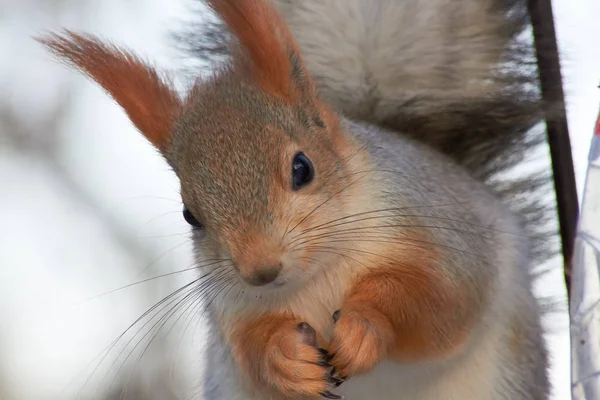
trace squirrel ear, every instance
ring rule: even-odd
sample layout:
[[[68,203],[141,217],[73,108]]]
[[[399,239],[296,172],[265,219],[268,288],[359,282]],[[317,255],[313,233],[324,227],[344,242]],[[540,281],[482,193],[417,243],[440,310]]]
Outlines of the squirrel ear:
[[[150,142],[163,152],[169,144],[173,121],[181,106],[181,101],[172,86],[160,77],[155,69],[145,63],[131,53],[117,47],[103,43],[98,38],[89,35],[85,36],[71,32],[67,30],[63,36],[54,33],[36,39],[58,57],[85,73],[103,87],[126,112],[132,122]]]
[[[250,73],[253,79],[263,91],[292,103],[314,96],[315,90],[314,85],[309,76],[303,62],[301,53],[297,44],[283,19],[269,0],[208,0],[208,4],[225,23],[233,35],[238,39],[242,52],[234,60]]]

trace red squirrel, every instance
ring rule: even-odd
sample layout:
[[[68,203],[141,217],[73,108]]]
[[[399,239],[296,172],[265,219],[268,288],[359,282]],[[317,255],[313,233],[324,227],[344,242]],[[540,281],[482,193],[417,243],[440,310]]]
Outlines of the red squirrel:
[[[198,79],[183,98],[155,69],[128,50],[104,43],[94,36],[74,33],[52,34],[40,39],[51,51],[91,77],[115,99],[143,135],[159,150],[180,180],[185,220],[190,223],[198,262],[212,258],[223,261],[206,267],[225,289],[206,296],[210,334],[205,356],[208,365],[202,388],[202,399],[395,399],[545,399],[549,391],[546,350],[542,334],[539,305],[533,295],[530,242],[521,221],[478,176],[490,177],[495,164],[479,159],[499,154],[465,140],[474,114],[491,125],[496,103],[498,124],[515,103],[499,94],[509,78],[483,79],[509,41],[497,32],[512,35],[488,2],[460,1],[473,24],[447,31],[448,38],[462,45],[480,35],[490,52],[473,55],[472,60],[452,59],[450,50],[429,55],[429,60],[463,64],[472,80],[463,87],[421,93],[419,88],[436,86],[436,82],[405,80],[386,87],[368,58],[339,57],[340,70],[323,62],[328,54],[319,50],[320,38],[336,55],[344,54],[344,31],[350,44],[356,35],[369,36],[384,21],[390,35],[403,30],[385,20],[418,2],[339,2],[244,0],[208,0],[209,5],[226,25],[230,57],[207,79]],[[375,40],[362,50],[384,60],[387,49],[401,60],[400,51]],[[361,74],[368,64],[381,96],[377,103],[358,81],[369,82],[370,76]],[[320,24],[316,12],[322,8],[329,17],[364,23],[339,26]],[[407,40],[438,43],[444,31],[423,31]],[[387,101],[402,94],[406,110],[384,113],[394,105]],[[438,101],[440,120],[420,115]],[[438,0],[429,11],[439,13],[451,6],[448,0]],[[520,99],[523,111],[533,111],[537,104],[525,96]],[[418,75],[415,64],[406,63],[406,77]],[[516,143],[525,146],[522,131],[504,150]],[[472,165],[485,165],[486,171],[466,171]],[[525,115],[515,126],[531,123]],[[396,24],[420,24],[407,18]],[[404,91],[385,94],[403,85]],[[469,37],[456,34],[471,29]],[[499,96],[489,100],[482,92]],[[422,64],[423,71],[437,66]]]

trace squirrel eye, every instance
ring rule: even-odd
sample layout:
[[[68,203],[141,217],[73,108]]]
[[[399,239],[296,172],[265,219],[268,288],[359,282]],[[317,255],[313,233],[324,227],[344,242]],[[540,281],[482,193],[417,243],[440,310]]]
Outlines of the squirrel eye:
[[[311,182],[314,176],[314,169],[312,164],[310,160],[301,152],[296,154],[293,161],[292,168],[292,182],[293,190],[298,190]]]
[[[196,228],[201,229],[203,228],[203,225],[198,221],[187,207],[188,206],[184,205],[183,210],[183,216],[186,222],[192,226]]]

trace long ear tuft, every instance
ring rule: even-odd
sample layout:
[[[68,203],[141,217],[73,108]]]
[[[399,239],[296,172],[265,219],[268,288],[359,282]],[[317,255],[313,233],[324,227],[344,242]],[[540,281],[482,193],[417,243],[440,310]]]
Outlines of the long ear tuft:
[[[102,42],[94,36],[77,34],[66,30],[63,35],[53,33],[36,39],[62,60],[82,71],[102,86],[126,112],[133,123],[145,136],[150,142],[160,150],[164,152],[170,141],[173,121],[181,106],[181,101],[170,83],[162,79],[153,68],[128,51]]]
[[[248,57],[250,71],[254,79],[262,90],[291,102],[297,101],[298,91],[314,90],[303,65],[300,51],[287,26],[273,5],[267,0],[207,0],[208,4],[222,19],[239,42]]]

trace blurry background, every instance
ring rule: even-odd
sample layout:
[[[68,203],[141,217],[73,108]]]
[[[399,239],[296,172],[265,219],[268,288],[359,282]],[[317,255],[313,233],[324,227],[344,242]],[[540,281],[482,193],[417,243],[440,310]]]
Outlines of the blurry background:
[[[201,373],[191,346],[198,348],[203,332],[191,317],[203,311],[192,307],[168,320],[168,303],[130,331],[104,359],[96,358],[149,307],[195,276],[193,271],[173,274],[111,292],[107,292],[149,278],[190,268],[192,262],[175,176],[148,143],[138,134],[120,109],[97,86],[55,62],[31,37],[44,31],[64,27],[87,30],[126,45],[156,61],[157,66],[175,70],[184,64],[169,41],[168,30],[188,16],[185,0],[0,0],[0,399],[30,400],[63,399],[83,388],[82,399],[101,393],[100,388],[126,382],[150,393],[129,394],[134,398],[166,399],[178,390],[162,384],[161,377],[172,376],[178,388],[190,388],[191,378]],[[600,25],[593,17],[600,15],[600,3],[596,0],[554,0],[554,9],[562,58],[569,119],[579,191],[581,195],[590,137],[600,101],[600,50],[596,39],[600,37]],[[546,322],[552,358],[552,379],[555,399],[568,399],[570,386],[568,320],[565,306],[562,312],[553,313]],[[560,259],[555,259],[553,272],[539,282],[538,293],[565,299]],[[154,332],[165,321],[166,332],[145,349]],[[137,362],[143,351],[145,361],[162,358],[160,363]],[[165,370],[153,370],[156,364],[165,366]]]

